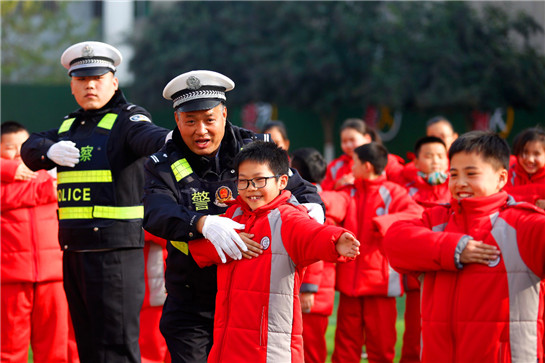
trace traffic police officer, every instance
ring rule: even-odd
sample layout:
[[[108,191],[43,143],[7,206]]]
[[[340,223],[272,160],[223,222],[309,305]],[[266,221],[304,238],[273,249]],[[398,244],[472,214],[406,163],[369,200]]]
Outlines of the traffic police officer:
[[[101,42],[87,41],[70,46],[62,55],[61,62],[71,78],[71,91],[81,108],[65,117],[59,128],[32,134],[24,144],[21,152],[24,163],[33,170],[57,168],[58,190],[59,241],[64,252],[63,257],[64,286],[73,323],[81,362],[140,362],[139,343],[139,312],[144,299],[143,214],[142,197],[144,182],[143,169],[144,157],[154,153],[164,145],[168,131],[151,123],[150,115],[144,108],[128,103],[118,86],[118,80],[115,76],[116,67],[122,62],[122,56],[116,48]]]
[[[177,126],[170,141],[158,152],[151,156],[145,165],[146,181],[144,200],[145,211],[144,228],[154,234],[169,240],[166,274],[167,299],[164,306],[160,327],[174,362],[206,362],[212,343],[215,297],[217,289],[215,266],[200,269],[187,250],[189,241],[205,236],[214,244],[220,256],[226,253],[234,259],[241,259],[241,253],[246,247],[234,229],[241,228],[239,224],[227,218],[217,216],[227,209],[227,201],[236,197],[235,173],[233,159],[243,145],[257,139],[268,140],[268,135],[259,135],[231,124],[227,119],[226,92],[235,88],[232,80],[217,72],[200,70],[185,73],[171,80],[164,89],[163,95],[166,99],[173,100],[174,114]],[[313,185],[305,181],[295,172],[289,179],[288,187],[299,201],[323,218],[321,201]]]

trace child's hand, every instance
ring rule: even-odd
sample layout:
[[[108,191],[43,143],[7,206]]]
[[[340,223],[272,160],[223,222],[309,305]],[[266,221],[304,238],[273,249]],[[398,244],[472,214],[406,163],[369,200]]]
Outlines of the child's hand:
[[[353,258],[360,254],[359,250],[360,242],[350,233],[344,232],[339,238],[336,244],[336,251],[342,256],[350,258]]]
[[[253,234],[249,234],[244,232],[240,232],[239,235],[247,247],[249,251],[242,251],[241,249],[242,255],[243,257],[247,259],[251,259],[258,256],[263,253],[262,248],[260,244],[252,240],[254,236]]]
[[[338,189],[344,187],[342,186],[350,185],[354,184],[355,179],[352,173],[349,173],[339,178],[335,184],[334,189]]]
[[[500,252],[497,247],[485,244],[483,242],[470,239],[464,249],[460,255],[460,262],[464,264],[473,263],[478,263],[488,265],[492,261],[496,260],[500,254]]]
[[[540,199],[536,200],[536,205],[538,208],[545,209],[545,199]]]
[[[35,179],[37,175],[37,173],[31,170],[23,163],[21,163],[17,168],[15,173],[14,180],[28,180]]]
[[[301,308],[303,313],[310,313],[312,306],[313,308],[314,302],[314,293],[310,292],[303,292],[301,293],[300,294],[300,298]]]

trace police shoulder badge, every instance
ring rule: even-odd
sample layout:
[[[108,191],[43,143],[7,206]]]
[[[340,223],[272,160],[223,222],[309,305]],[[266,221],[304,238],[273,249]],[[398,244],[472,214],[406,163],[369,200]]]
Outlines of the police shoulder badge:
[[[226,202],[233,199],[233,194],[230,188],[226,186],[222,186],[216,190],[214,204],[221,207],[225,207],[228,206],[224,203]]]
[[[132,115],[129,119],[130,119],[130,121],[138,122],[140,121],[151,122],[151,120],[146,116],[142,114],[134,114],[136,115]]]

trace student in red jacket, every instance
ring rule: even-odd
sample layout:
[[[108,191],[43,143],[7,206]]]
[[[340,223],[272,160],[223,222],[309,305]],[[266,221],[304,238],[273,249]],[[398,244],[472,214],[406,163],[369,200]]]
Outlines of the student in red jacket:
[[[319,261],[308,266],[303,279],[300,291],[300,298],[303,315],[303,335],[305,363],[324,363],[327,357],[327,346],[325,335],[329,321],[329,317],[333,312],[335,289],[335,264],[331,262]],[[318,150],[306,147],[295,150],[291,156],[291,166],[298,171],[302,178],[318,186],[319,193],[321,190],[319,183],[323,180],[327,167],[326,161]],[[336,224],[333,219],[328,217],[328,212],[326,207],[326,224]],[[327,202],[323,196],[325,206],[334,202],[333,200]]]
[[[526,129],[516,136],[513,145],[513,152],[516,157],[516,163],[509,168],[509,178],[506,187],[506,191],[518,201],[526,201],[536,205],[541,208],[545,208],[545,131],[539,127],[535,127]]]
[[[344,154],[331,162],[328,166],[325,178],[321,184],[323,190],[337,190],[348,185],[353,185],[354,179],[352,172],[354,149],[359,146],[369,143],[373,141],[380,142],[379,138],[375,131],[369,128],[362,119],[350,118],[343,122],[340,133],[341,143],[341,148]],[[392,154],[388,154],[388,162],[385,168],[387,179],[396,182],[402,183],[402,176],[404,160],[399,156]]]
[[[424,207],[430,207],[442,203],[449,203],[451,196],[448,187],[448,169],[449,165],[446,146],[443,140],[437,137],[427,136],[417,140],[414,150],[415,156],[414,164],[415,168],[412,177],[412,181],[406,184],[406,188],[415,201]],[[405,329],[403,337],[402,353],[400,363],[407,363],[420,362],[420,282],[411,275],[403,275],[403,279],[406,296],[405,301]]]
[[[0,155],[2,172],[1,193],[1,308],[1,347],[0,358],[2,362],[26,362],[30,342],[35,362],[67,362],[68,346],[68,306],[63,288],[62,269],[62,254],[57,237],[58,228],[56,211],[57,205],[55,179],[43,169],[34,173],[24,166],[20,157],[21,144],[29,137],[28,133],[22,125],[13,121],[7,121],[1,125]]]
[[[239,195],[224,215],[234,220],[233,224],[254,240],[260,242],[257,247],[248,242],[248,251],[244,253],[244,259],[227,263],[221,249],[207,240],[195,240],[189,243],[189,250],[195,260],[202,267],[218,263],[218,288],[214,327],[214,342],[207,362],[304,362],[302,334],[301,309],[299,298],[300,281],[304,267],[318,260],[336,261],[342,256],[350,258],[357,256],[359,243],[351,233],[340,227],[323,225],[310,218],[305,207],[295,205],[290,192],[284,190],[287,184],[289,167],[287,153],[272,143],[254,142],[244,147],[235,160],[238,177],[237,186]]]
[[[340,292],[334,350],[331,362],[354,362],[360,360],[362,347],[365,342],[369,362],[392,362],[395,355],[397,309],[395,297],[402,295],[403,289],[400,275],[391,269],[382,249],[382,237],[391,223],[402,218],[413,218],[421,215],[422,209],[408,194],[402,186],[386,180],[383,171],[388,160],[386,147],[373,142],[354,149],[353,173],[356,179],[354,186],[338,192],[334,203],[345,213],[340,219],[344,227],[353,232],[361,242],[361,255],[353,261],[337,265],[336,276],[336,289]]]
[[[441,139],[431,136],[427,136],[417,140],[415,147],[415,158],[414,162],[415,168],[409,177],[408,181],[405,185],[409,193],[415,201],[425,207],[432,206],[438,203],[446,203],[450,201],[451,197],[448,187],[448,170],[449,166],[446,145]]]
[[[449,149],[450,167],[449,185],[453,198],[450,204],[427,209],[421,220],[401,221],[391,225],[384,241],[384,247],[392,266],[401,272],[418,275],[422,281],[422,362],[543,362],[543,299],[545,283],[545,212],[527,203],[517,203],[502,189],[508,180],[509,148],[505,141],[493,133],[481,131],[473,131],[460,136]]]

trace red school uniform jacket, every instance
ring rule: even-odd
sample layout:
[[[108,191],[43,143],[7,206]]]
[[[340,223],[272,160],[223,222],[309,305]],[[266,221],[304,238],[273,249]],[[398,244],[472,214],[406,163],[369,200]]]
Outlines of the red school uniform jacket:
[[[270,203],[253,211],[238,197],[234,204],[226,212],[225,216],[245,225],[244,232],[254,234],[253,240],[260,242],[264,253],[257,258],[240,260],[222,264],[213,245],[205,239],[190,242],[189,246],[191,254],[200,267],[218,263],[218,288],[214,326],[214,343],[207,362],[303,362],[302,318],[299,297],[299,290],[304,267],[321,259],[333,262],[340,259],[335,247],[335,242],[345,230],[339,227],[322,225],[310,218],[304,207],[297,207],[289,202],[291,195],[290,191],[284,191]]]
[[[402,282],[399,274],[391,268],[383,251],[382,240],[384,233],[392,223],[402,218],[420,218],[423,209],[410,197],[405,189],[382,176],[374,180],[356,180],[355,186],[338,192],[336,202],[338,209],[343,210],[345,214],[340,216],[344,227],[354,233],[360,242],[360,255],[353,261],[337,265],[336,274],[336,289],[342,293],[351,296],[377,295],[382,296],[399,296],[403,293]]]
[[[518,201],[524,201],[535,204],[538,199],[545,199],[545,168],[540,169],[538,172],[532,175],[528,175],[526,171],[516,162],[510,167],[508,181],[504,189]]]
[[[329,190],[334,190],[335,184],[344,175],[352,173],[353,159],[345,154],[343,154],[328,165],[325,177],[321,184],[321,186],[324,191]],[[388,162],[385,171],[388,180],[401,184],[403,184],[403,166],[404,160],[399,156],[392,154],[388,154]]]
[[[517,203],[503,191],[487,197],[453,200],[450,205],[434,207],[426,210],[421,220],[401,221],[391,226],[384,240],[385,249],[392,265],[400,272],[420,274],[422,281],[422,362],[543,362],[543,294],[545,271],[545,213],[527,203]],[[457,265],[455,258],[464,248],[470,236],[476,240],[495,246],[501,251],[500,257],[487,265],[477,264]]]
[[[0,159],[2,170],[1,195],[1,220],[0,224],[2,241],[1,246],[1,283],[8,283],[58,281],[62,281],[62,253],[58,241],[57,201],[56,196],[55,180],[44,170],[38,171],[36,178],[28,181],[15,181],[14,178],[16,169],[19,163],[9,160]]]

